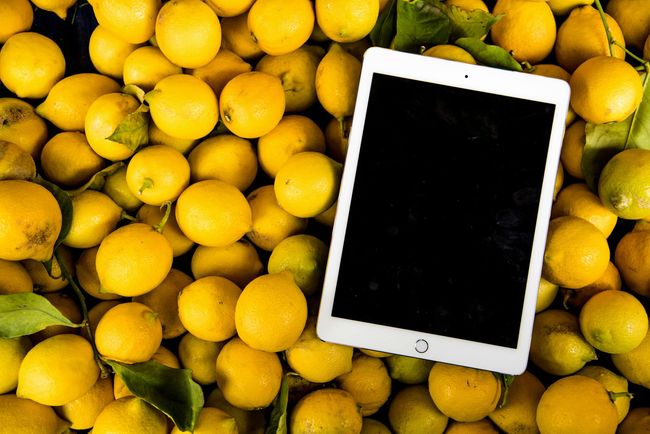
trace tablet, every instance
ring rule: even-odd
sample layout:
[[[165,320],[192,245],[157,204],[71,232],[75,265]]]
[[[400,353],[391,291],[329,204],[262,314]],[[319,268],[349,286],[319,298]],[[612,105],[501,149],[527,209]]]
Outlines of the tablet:
[[[516,375],[526,369],[551,206],[569,99],[569,84],[557,79],[405,53],[381,48],[371,48],[365,54],[335,217],[317,325],[318,336],[325,341]]]

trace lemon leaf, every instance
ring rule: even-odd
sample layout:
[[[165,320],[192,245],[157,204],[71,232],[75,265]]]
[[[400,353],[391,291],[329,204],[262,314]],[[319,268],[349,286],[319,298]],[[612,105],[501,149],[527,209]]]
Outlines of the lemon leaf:
[[[501,15],[496,17],[482,10],[478,9],[470,11],[465,10],[454,5],[448,6],[444,5],[443,11],[451,21],[451,40],[455,40],[462,37],[472,37],[479,38],[485,36],[493,25],[503,16]]]
[[[0,338],[14,338],[33,334],[53,325],[59,325],[71,327],[81,327],[81,324],[76,324],[72,322],[66,317],[44,297],[34,293],[29,292],[27,293],[20,293],[0,295]]]
[[[265,434],[287,434],[287,412],[289,389],[287,375],[285,375],[282,380],[279,393],[275,400],[274,406],[270,416],[270,420],[265,432]]]
[[[122,92],[129,95],[134,96],[140,103],[144,103],[144,100],[146,93],[143,89],[138,86],[134,84],[127,84],[129,85],[125,85],[122,89]]]
[[[53,183],[50,182],[39,176],[37,176],[34,181],[49,191],[53,195],[57,202],[61,211],[62,217],[62,226],[54,246],[54,250],[58,247],[68,235],[72,221],[72,202],[68,193]],[[43,262],[49,274],[51,271],[51,260]]]
[[[89,189],[92,190],[101,190],[105,184],[106,178],[116,172],[126,164],[120,161],[113,164],[101,170],[93,175],[85,184],[78,188],[73,190],[66,190],[67,194],[71,196],[75,196]]]
[[[396,26],[396,33],[394,42],[396,50],[411,52],[421,52],[423,47],[447,43],[450,37],[452,25],[449,19],[442,11],[442,3],[437,0],[398,0]]]
[[[502,69],[518,71],[523,71],[522,67],[512,56],[507,50],[495,45],[486,44],[478,38],[472,37],[463,37],[455,40],[455,44],[469,52],[478,63],[485,65]]]
[[[397,14],[396,9],[396,0],[390,0],[388,4],[384,8],[371,32],[369,36],[373,45],[376,46],[387,48],[391,45],[396,31],[396,18]]]
[[[204,402],[204,397],[201,387],[191,379],[191,370],[171,368],[154,361],[131,364],[125,364],[112,360],[103,360],[118,374],[130,391],[136,396],[141,398],[171,418],[175,425],[182,431],[193,431]]]
[[[107,139],[113,141],[123,144],[130,150],[135,151],[139,148],[148,144],[149,136],[149,123],[150,117],[147,106],[142,104],[139,109],[127,115],[118,125],[115,130]]]

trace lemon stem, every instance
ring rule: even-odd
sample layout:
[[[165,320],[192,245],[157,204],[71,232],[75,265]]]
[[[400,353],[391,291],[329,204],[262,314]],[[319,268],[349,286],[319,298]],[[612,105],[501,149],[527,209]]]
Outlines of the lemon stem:
[[[137,218],[130,215],[126,212],[127,211],[122,210],[120,215],[120,219],[123,220],[127,220],[131,222],[136,222],[137,220]]]
[[[147,177],[148,178],[145,178],[141,187],[139,188],[138,193],[140,195],[142,194],[144,190],[151,188],[154,186],[153,180],[152,179]]]
[[[595,4],[599,12],[601,19],[603,23],[606,34],[609,47],[609,52],[611,57],[614,57],[614,40],[611,33],[609,26],[607,22],[605,13],[599,0],[595,0]]]
[[[631,399],[635,396],[632,393],[628,392],[616,392],[608,391],[608,395],[609,395],[611,401],[614,402],[619,398],[627,398]]]
[[[167,200],[161,207],[165,207],[165,212],[161,220],[158,224],[154,226],[154,229],[161,234],[166,224],[171,213],[171,202]]]
[[[648,71],[648,66],[650,62],[638,56],[632,52],[624,46],[617,41],[613,41],[613,44],[619,47],[625,51],[627,55],[628,55],[634,59],[638,62],[642,64],[643,68]]]

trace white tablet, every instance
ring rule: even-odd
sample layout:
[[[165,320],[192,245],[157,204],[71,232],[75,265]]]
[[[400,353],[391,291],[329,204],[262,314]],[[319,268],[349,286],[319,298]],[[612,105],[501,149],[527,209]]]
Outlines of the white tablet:
[[[339,195],[316,332],[324,341],[517,375],[526,369],[551,205],[569,99],[569,84],[560,80],[371,47],[365,55]]]

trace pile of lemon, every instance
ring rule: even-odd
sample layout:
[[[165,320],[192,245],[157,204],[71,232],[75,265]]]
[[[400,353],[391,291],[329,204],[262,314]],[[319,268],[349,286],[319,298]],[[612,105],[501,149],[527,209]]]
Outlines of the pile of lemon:
[[[129,433],[288,433],[629,433],[650,432],[650,339],[647,309],[650,292],[650,152],[645,75],[650,57],[650,2],[646,0],[496,0],[446,0],[446,7],[467,11],[480,10],[500,17],[483,40],[506,50],[528,72],[569,81],[572,91],[539,292],[528,371],[512,379],[484,371],[326,343],[316,337],[315,320],[363,53],[372,43],[369,35],[384,10],[403,0],[91,0],[1,0],[0,5],[0,81],[7,96],[0,98],[0,321],[17,294],[35,294],[70,321],[0,338],[0,432],[57,434],[62,432]],[[192,422],[180,424],[160,409],[159,400],[122,375],[122,368],[151,362],[188,373],[201,392]],[[54,40],[32,30],[35,8],[67,20],[82,7],[89,7],[98,22],[87,45],[94,70],[68,75],[64,53]],[[470,53],[451,43],[420,47],[422,54],[477,64]],[[607,151],[597,173],[587,173],[586,155],[595,148]],[[21,320],[0,326],[0,330],[23,330],[33,325]]]

